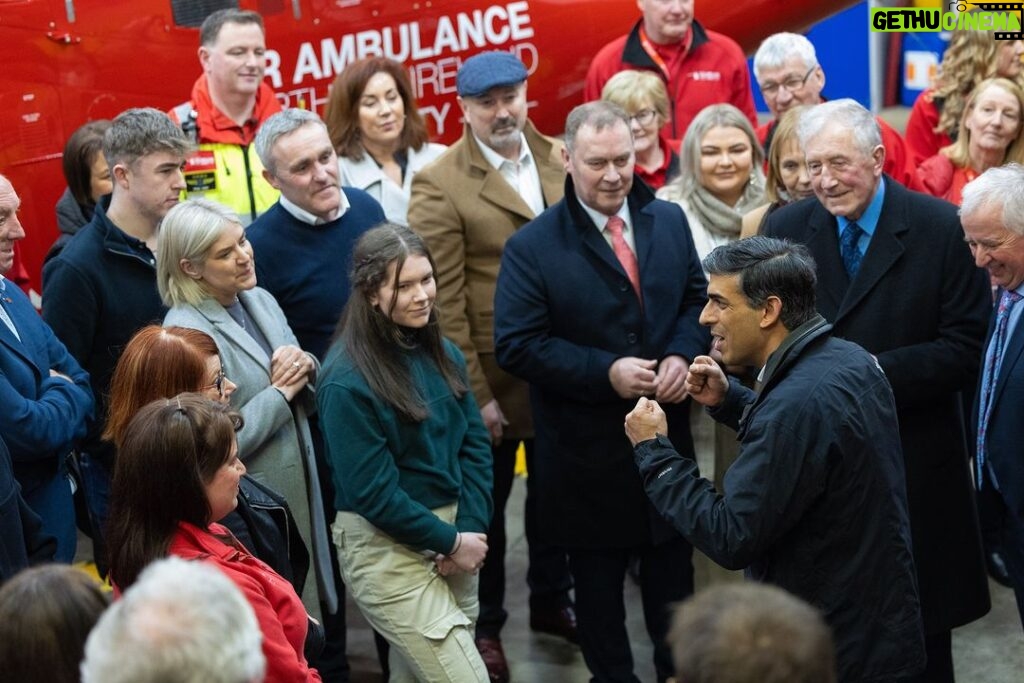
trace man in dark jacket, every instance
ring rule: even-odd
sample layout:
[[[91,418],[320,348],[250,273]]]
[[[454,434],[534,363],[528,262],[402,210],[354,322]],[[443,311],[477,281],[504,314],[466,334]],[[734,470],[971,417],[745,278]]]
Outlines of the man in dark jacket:
[[[673,526],[713,560],[730,569],[746,568],[748,577],[777,585],[819,607],[834,632],[840,681],[897,681],[920,672],[924,664],[924,639],[912,557],[904,477],[894,399],[887,379],[875,360],[857,345],[830,336],[831,326],[815,311],[815,264],[805,247],[758,236],[718,248],[702,262],[709,275],[708,302],[701,317],[726,365],[761,367],[758,392],[728,378],[709,356],[696,357],[687,374],[686,391],[719,421],[739,431],[740,455],[725,475],[723,493],[698,475],[696,462],[678,454],[666,436],[668,425],[660,405],[643,397],[625,420],[648,497]]]
[[[529,382],[536,440],[535,466],[540,473],[538,499],[542,539],[566,547],[574,583],[580,647],[595,681],[636,681],[628,636],[624,624],[623,583],[630,555],[640,556],[643,605],[659,682],[672,675],[671,655],[665,641],[668,628],[668,606],[692,593],[692,547],[658,515],[647,500],[632,460],[631,447],[619,428],[621,417],[638,396],[654,395],[673,416],[673,439],[692,454],[683,383],[690,360],[706,351],[710,339],[698,320],[706,283],[686,220],[678,205],[655,199],[649,187],[633,179],[634,155],[627,114],[612,103],[598,101],[576,107],[567,118],[563,162],[569,174],[563,198],[509,238],[501,259],[494,304],[495,353],[499,366]]]
[[[113,445],[100,438],[106,420],[110,380],[124,346],[139,328],[147,324],[161,322],[166,311],[156,288],[155,251],[159,225],[165,214],[176,204],[185,185],[183,172],[186,156],[192,146],[180,129],[163,113],[151,108],[136,108],[120,113],[104,136],[103,154],[109,164],[113,185],[112,194],[99,202],[90,223],[80,230],[59,255],[48,262],[43,271],[43,318],[74,358],[88,372],[97,415],[79,449],[85,493],[94,533],[94,548],[98,564],[104,565],[105,551],[99,531],[105,519],[114,455]]]

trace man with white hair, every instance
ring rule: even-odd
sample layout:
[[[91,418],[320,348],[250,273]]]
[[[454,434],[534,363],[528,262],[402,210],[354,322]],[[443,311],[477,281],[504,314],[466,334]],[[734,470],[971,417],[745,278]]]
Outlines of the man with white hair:
[[[964,435],[961,393],[973,391],[990,302],[988,279],[972,262],[953,204],[908,190],[882,173],[886,154],[874,116],[854,100],[844,99],[817,105],[802,113],[797,130],[817,200],[806,199],[772,213],[767,220],[764,234],[806,244],[818,265],[817,308],[834,327],[834,335],[857,343],[876,356],[891,385],[896,401],[904,460],[913,547],[926,639],[928,667],[921,681],[953,683],[950,630],[983,616],[990,605]]]
[[[961,221],[966,242],[974,256],[976,265],[987,270],[993,283],[1001,289],[991,316],[974,408],[971,414],[976,449],[976,477],[979,499],[984,499],[993,509],[1008,574],[1014,590],[1021,619],[1024,624],[1024,463],[1020,458],[1020,446],[1024,435],[1024,326],[1019,323],[1024,307],[1018,304],[1024,293],[1024,168],[1019,163],[990,169],[965,187],[961,207]]]
[[[826,80],[824,71],[817,59],[815,47],[804,35],[783,32],[771,35],[762,42],[755,55],[753,63],[754,75],[772,119],[756,128],[757,137],[767,156],[779,118],[786,111],[799,105],[816,105],[825,101],[822,93]],[[884,171],[904,185],[913,189],[920,189],[903,139],[898,132],[877,116],[876,122],[880,130],[885,151]]]
[[[83,683],[260,683],[265,680],[266,662],[261,646],[262,635],[253,609],[235,584],[217,569],[203,563],[168,557],[149,566],[135,583],[103,614],[90,634],[85,646],[85,657],[80,668]]]

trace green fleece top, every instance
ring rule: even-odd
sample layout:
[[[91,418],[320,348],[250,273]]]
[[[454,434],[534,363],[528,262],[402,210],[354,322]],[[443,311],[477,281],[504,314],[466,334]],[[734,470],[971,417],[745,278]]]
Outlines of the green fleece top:
[[[471,391],[457,399],[432,360],[419,349],[407,353],[412,380],[427,404],[429,416],[419,423],[402,420],[391,406],[373,393],[341,344],[333,344],[319,374],[316,393],[321,427],[327,447],[327,457],[336,491],[335,509],[357,513],[396,541],[417,551],[428,550],[446,554],[452,549],[458,531],[486,532],[492,512],[492,470],[490,440]],[[431,510],[457,501],[458,511],[455,526],[440,520]],[[465,378],[465,359],[455,344],[445,339],[445,352],[458,364]]]

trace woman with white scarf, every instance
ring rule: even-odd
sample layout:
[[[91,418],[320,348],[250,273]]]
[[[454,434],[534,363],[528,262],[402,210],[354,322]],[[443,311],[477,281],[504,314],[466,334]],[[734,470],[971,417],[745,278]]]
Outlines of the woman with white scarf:
[[[765,185],[763,171],[764,153],[748,120],[736,107],[728,104],[716,104],[704,108],[692,121],[683,139],[680,177],[657,192],[657,197],[678,203],[683,209],[690,227],[698,254],[702,260],[716,247],[739,238],[744,214],[764,203]]]

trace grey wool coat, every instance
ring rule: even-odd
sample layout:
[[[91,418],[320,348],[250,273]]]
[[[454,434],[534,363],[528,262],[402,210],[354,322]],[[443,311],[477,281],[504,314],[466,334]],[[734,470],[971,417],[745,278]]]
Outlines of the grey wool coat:
[[[279,493],[287,500],[311,557],[310,570],[301,598],[310,614],[319,619],[321,600],[333,612],[337,604],[337,593],[332,574],[330,557],[331,549],[307,414],[316,408],[313,381],[290,403],[270,384],[270,359],[258,343],[236,322],[222,305],[210,297],[196,306],[185,304],[173,307],[164,318],[164,327],[177,326],[200,330],[210,335],[217,344],[224,373],[238,387],[231,397],[231,406],[241,413],[245,423],[238,435],[239,454],[251,476]],[[242,305],[273,348],[299,344],[275,298],[265,290],[257,287],[239,294]],[[320,363],[310,354],[317,371]]]

